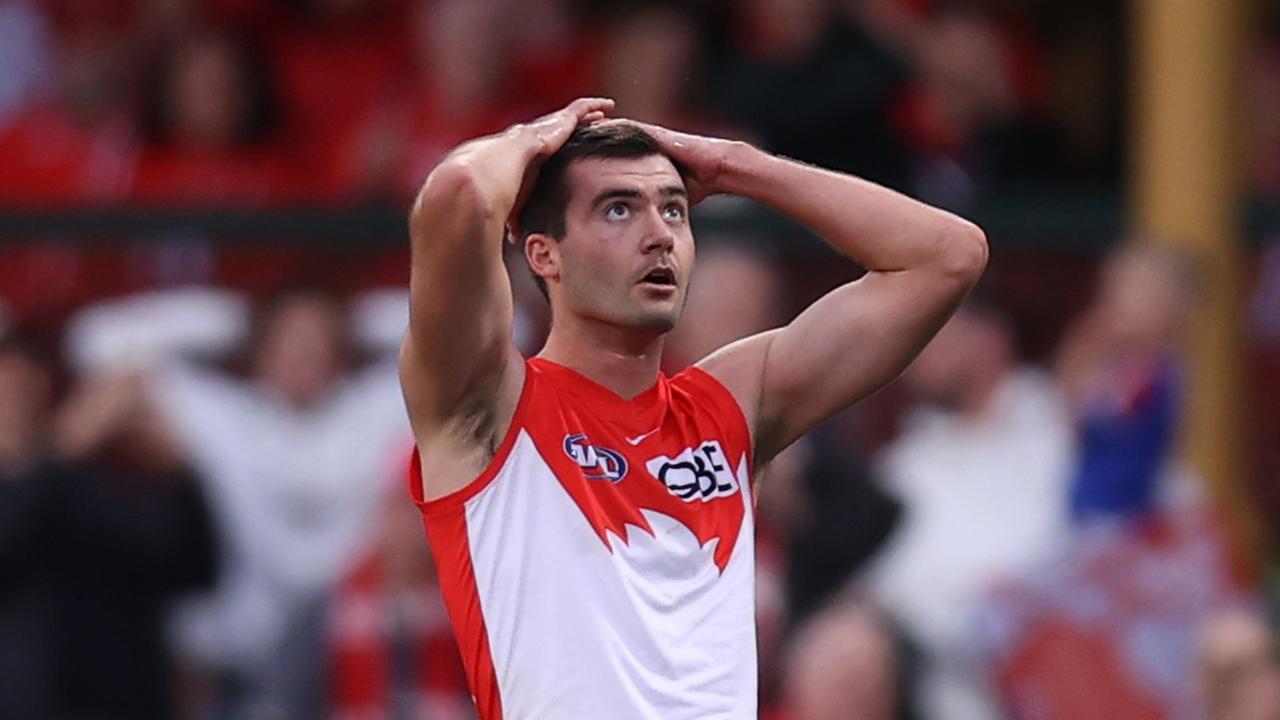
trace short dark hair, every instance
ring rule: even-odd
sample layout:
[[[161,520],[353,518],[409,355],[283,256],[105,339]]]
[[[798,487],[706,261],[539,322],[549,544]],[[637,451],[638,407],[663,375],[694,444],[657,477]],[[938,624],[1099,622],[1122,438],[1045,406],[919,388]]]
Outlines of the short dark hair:
[[[654,155],[666,155],[655,138],[637,125],[626,123],[612,123],[603,125],[594,124],[576,127],[563,146],[546,160],[540,169],[517,221],[522,238],[534,233],[545,234],[558,240],[562,238],[566,230],[566,211],[569,198],[567,171],[571,164],[578,160],[595,157],[610,158],[639,158]],[[534,280],[544,297],[548,296],[545,281],[535,274]],[[685,168],[668,156],[683,180],[685,176]]]

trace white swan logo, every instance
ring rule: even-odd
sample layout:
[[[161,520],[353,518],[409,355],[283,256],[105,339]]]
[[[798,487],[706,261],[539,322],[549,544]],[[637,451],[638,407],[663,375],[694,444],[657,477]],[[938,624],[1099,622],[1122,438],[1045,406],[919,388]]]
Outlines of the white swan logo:
[[[662,588],[652,590],[645,596],[656,599],[664,598],[664,616],[684,607],[700,594],[700,590],[715,582],[721,574],[715,559],[717,547],[723,541],[717,536],[702,544],[688,527],[671,516],[651,510],[641,508],[640,512],[649,528],[642,528],[630,523],[625,525],[625,536],[609,532],[610,545],[616,563],[633,586],[652,586],[654,578],[661,578]]]

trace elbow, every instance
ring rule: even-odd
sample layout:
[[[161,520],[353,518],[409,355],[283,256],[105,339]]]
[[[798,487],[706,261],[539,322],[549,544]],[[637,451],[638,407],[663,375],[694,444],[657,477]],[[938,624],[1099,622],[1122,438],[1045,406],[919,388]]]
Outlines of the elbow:
[[[989,254],[989,246],[985,232],[978,226],[968,221],[959,219],[942,235],[942,249],[939,255],[939,263],[944,274],[962,284],[967,288],[977,283],[987,265]]]
[[[484,190],[478,172],[463,158],[447,160],[436,167],[429,175],[415,199],[410,215],[410,227],[416,231],[428,225],[437,225],[450,218],[468,221],[483,220],[491,216],[493,203]]]

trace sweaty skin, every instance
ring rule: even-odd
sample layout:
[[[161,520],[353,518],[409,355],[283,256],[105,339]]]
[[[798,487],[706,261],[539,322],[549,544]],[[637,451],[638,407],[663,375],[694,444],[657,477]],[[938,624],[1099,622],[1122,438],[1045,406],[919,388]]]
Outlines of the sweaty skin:
[[[532,270],[546,282],[553,311],[552,331],[540,356],[575,370],[627,399],[657,382],[664,335],[676,325],[686,294],[695,256],[687,209],[709,195],[727,193],[748,197],[802,223],[868,270],[864,276],[825,295],[787,325],[728,345],[697,363],[729,389],[747,418],[758,468],[811,428],[895,378],[947,320],[983,271],[989,254],[983,231],[965,220],[858,178],[772,156],[745,143],[701,137],[636,122],[656,139],[666,156],[582,159],[569,167],[565,234],[558,239],[534,233],[524,239],[524,252]],[[512,306],[510,283],[501,259],[504,232],[542,162],[562,146],[579,123],[631,121],[603,120],[614,104],[608,99],[584,98],[537,120],[460,146],[428,176],[409,215],[412,244],[411,321],[401,352],[402,382],[420,453],[425,499],[442,497],[466,485],[486,467],[509,426],[526,376],[523,360],[511,342]],[[655,268],[669,274],[673,284],[644,282]],[[687,169],[683,181],[671,160]]]

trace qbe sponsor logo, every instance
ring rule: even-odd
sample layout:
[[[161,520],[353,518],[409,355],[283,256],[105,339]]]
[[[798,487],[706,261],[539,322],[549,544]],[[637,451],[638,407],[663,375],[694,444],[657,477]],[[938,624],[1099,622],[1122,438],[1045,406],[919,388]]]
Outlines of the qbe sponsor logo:
[[[674,457],[658,456],[647,461],[644,467],[674,495],[687,502],[695,500],[706,501],[735,494],[739,488],[738,482],[730,468],[721,445],[717,440],[705,440],[696,447],[687,448]]]

